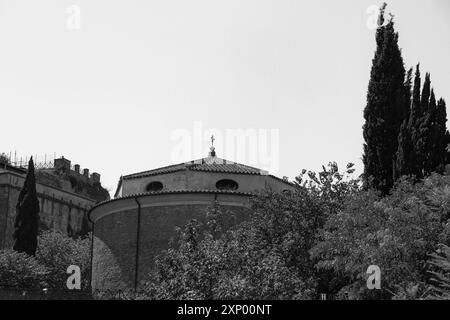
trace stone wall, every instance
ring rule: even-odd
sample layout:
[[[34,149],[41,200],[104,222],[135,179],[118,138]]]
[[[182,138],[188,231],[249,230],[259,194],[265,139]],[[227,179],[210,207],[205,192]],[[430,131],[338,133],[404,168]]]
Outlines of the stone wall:
[[[82,235],[87,233],[90,230],[91,226],[87,218],[87,214],[89,210],[96,202],[85,197],[46,185],[37,183],[36,186],[40,208],[40,230],[51,229],[58,230],[70,236]],[[4,171],[0,173],[0,248],[8,248],[12,247],[13,243],[12,235],[14,230],[14,221],[16,213],[16,206],[19,194],[25,179],[24,175],[12,172]]]

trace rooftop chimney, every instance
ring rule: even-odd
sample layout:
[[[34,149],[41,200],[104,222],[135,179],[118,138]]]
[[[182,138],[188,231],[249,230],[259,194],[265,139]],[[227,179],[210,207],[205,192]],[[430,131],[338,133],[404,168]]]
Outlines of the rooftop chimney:
[[[91,177],[93,181],[94,182],[98,182],[99,184],[100,180],[100,174],[95,172],[93,172],[91,176]]]
[[[54,165],[55,169],[68,170],[70,170],[71,162],[70,160],[66,159],[63,157],[62,157],[58,159],[54,159]]]

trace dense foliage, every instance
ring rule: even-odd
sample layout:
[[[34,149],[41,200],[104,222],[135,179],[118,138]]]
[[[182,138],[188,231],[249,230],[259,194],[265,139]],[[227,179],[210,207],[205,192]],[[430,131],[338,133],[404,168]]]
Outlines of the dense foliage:
[[[447,138],[448,134],[446,127],[447,118],[446,109],[446,103],[442,98],[436,101],[434,91],[431,85],[430,74],[426,73],[421,95],[420,93],[421,83],[419,65],[417,65],[415,75],[410,117],[404,130],[399,137],[402,142],[399,146],[399,152],[397,155],[397,175],[413,175],[420,180],[434,172],[443,173],[446,162],[446,148],[448,144]],[[408,152],[409,149],[408,157],[400,152]]]
[[[39,246],[36,255],[36,260],[47,268],[50,273],[47,279],[48,284],[50,288],[66,289],[66,281],[68,277],[67,269],[71,264],[80,267],[81,275],[81,288],[86,290],[89,286],[90,280],[90,237],[80,238],[75,239],[68,237],[61,233],[56,231],[44,231],[39,237]]]
[[[431,255],[443,245],[450,245],[450,177],[435,174],[418,183],[405,177],[399,180],[388,197],[374,190],[361,190],[359,180],[345,179],[345,175],[338,172],[336,165],[332,163],[320,173],[304,172],[298,177],[296,191],[280,194],[269,192],[254,198],[251,219],[231,230],[221,230],[222,213],[217,204],[210,209],[205,224],[194,220],[184,228],[179,230],[179,237],[173,247],[161,254],[146,286],[147,297],[158,299],[307,299],[316,298],[322,293],[332,294],[339,299],[404,299],[434,297],[447,297],[450,289],[441,281],[448,281],[448,269],[442,271],[435,268],[449,265],[437,261],[438,255]],[[371,265],[378,265],[382,273],[382,290],[368,290],[366,269]],[[436,284],[435,277],[440,280],[441,284]],[[352,172],[351,164],[346,173]]]
[[[182,229],[178,229],[179,237],[174,246],[160,255],[156,261],[156,266],[146,286],[146,293],[152,298],[161,299],[316,299],[322,274],[316,270],[310,251],[316,243],[319,230],[324,224],[328,216],[335,213],[344,199],[358,188],[357,180],[344,181],[345,175],[339,173],[336,163],[332,163],[319,174],[304,171],[297,179],[297,186],[294,191],[281,193],[267,192],[253,199],[250,219],[232,230],[222,230],[223,213],[216,203],[208,212],[205,224],[193,220]],[[345,174],[353,172],[351,163]]]
[[[38,236],[38,248],[35,256],[31,256],[24,253],[19,253],[13,250],[4,250],[0,251],[0,289],[5,288],[12,288],[24,290],[29,289],[34,289],[67,290],[66,284],[68,276],[67,269],[70,265],[76,265],[80,267],[81,271],[82,290],[89,290],[90,250],[90,242],[88,238],[84,239],[73,239],[55,231],[47,231]]]
[[[344,210],[330,218],[321,232],[321,238],[311,254],[319,259],[317,267],[332,270],[348,279],[348,284],[337,292],[355,298],[372,298],[390,297],[411,286],[419,285],[422,290],[429,279],[427,260],[440,243],[450,244],[450,176],[433,175],[421,183],[416,184],[403,178],[395,187],[391,196],[381,198],[373,191],[360,192],[347,202]],[[368,265],[379,265],[382,271],[382,290],[375,294],[366,288],[366,272]]]
[[[450,247],[445,245],[440,245],[438,249],[435,253],[431,254],[431,259],[429,262],[432,270],[429,272],[432,274],[431,279],[432,284],[431,287],[431,295],[428,297],[433,298],[450,300]]]
[[[450,295],[449,280],[450,246],[450,177],[434,174],[420,182],[404,177],[397,182],[390,195],[384,196],[376,190],[362,190],[360,180],[350,178],[353,170],[351,163],[342,174],[334,162],[318,173],[304,171],[296,180],[294,191],[281,193],[267,192],[254,198],[250,218],[246,221],[228,230],[224,229],[224,215],[231,214],[223,211],[216,202],[208,211],[204,221],[193,220],[178,230],[178,237],[171,248],[163,252],[157,257],[155,269],[151,272],[142,292],[136,296],[131,293],[117,298],[188,299],[315,299],[322,293],[332,294],[339,299],[407,299],[430,298],[448,299]],[[80,266],[82,272],[83,288],[88,288],[90,255],[89,239],[71,239],[59,233],[49,231],[39,235],[39,246],[35,257],[9,250],[0,252],[0,280],[9,286],[25,288],[44,288],[65,289],[67,267],[72,264]],[[378,265],[382,273],[381,290],[369,290],[366,285],[368,265]]]
[[[43,265],[38,262],[35,258],[24,253],[19,253],[13,250],[0,250],[0,288],[19,288],[24,289],[45,288],[47,284],[46,280],[49,275],[48,269]]]

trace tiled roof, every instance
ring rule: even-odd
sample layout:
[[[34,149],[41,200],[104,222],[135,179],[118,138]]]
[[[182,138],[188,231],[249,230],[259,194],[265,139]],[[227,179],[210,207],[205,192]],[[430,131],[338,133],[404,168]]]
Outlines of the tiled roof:
[[[265,175],[269,174],[266,171],[245,165],[237,163],[223,159],[215,157],[210,157],[183,163],[177,164],[151,170],[123,176],[125,180],[138,178],[168,173],[185,170],[197,171],[218,172],[244,174]]]

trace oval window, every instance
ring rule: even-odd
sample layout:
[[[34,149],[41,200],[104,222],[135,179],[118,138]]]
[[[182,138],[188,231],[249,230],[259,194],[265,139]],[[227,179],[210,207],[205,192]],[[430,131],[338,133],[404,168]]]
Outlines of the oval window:
[[[216,188],[220,190],[237,190],[238,188],[238,184],[236,181],[228,179],[221,179],[223,180],[219,180],[216,184]]]
[[[154,181],[154,182],[149,183],[146,188],[147,193],[148,192],[152,192],[159,191],[163,189],[163,185],[162,183],[158,181]]]

